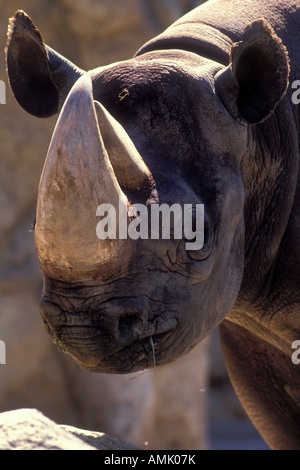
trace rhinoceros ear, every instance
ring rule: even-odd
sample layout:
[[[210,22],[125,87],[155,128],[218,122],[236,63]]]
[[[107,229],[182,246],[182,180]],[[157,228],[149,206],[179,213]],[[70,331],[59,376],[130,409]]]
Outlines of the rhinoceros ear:
[[[271,115],[287,91],[289,76],[289,59],[286,49],[269,24],[264,19],[259,19],[248,25],[245,29],[241,42],[232,45],[229,66],[218,72],[215,78],[216,92],[227,109],[235,118],[245,123],[256,124],[264,121]]]
[[[82,75],[82,71],[66,59],[44,44],[41,34],[34,24],[29,16],[25,12],[18,10],[14,16],[10,20],[8,32],[8,40],[5,48],[7,69],[10,85],[17,101],[28,112],[39,117],[48,117],[56,113],[75,81]]]

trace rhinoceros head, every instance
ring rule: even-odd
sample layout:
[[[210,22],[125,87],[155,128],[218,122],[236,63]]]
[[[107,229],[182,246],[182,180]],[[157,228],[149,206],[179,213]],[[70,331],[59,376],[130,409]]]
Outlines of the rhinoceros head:
[[[60,112],[52,138],[39,185],[35,233],[35,244],[45,285],[40,310],[48,330],[62,350],[72,355],[79,365],[91,371],[125,373],[153,366],[152,345],[158,365],[166,363],[187,352],[224,319],[236,302],[244,270],[244,212],[245,188],[242,162],[249,145],[249,126],[267,118],[284,95],[287,86],[288,66],[283,47],[263,21],[257,21],[246,29],[243,40],[232,48],[230,63],[228,67],[191,52],[180,50],[155,50],[138,54],[135,58],[86,72],[80,69],[45,45],[38,30],[24,12],[18,11],[11,21],[7,51],[7,65],[10,83],[16,98],[26,111],[42,118]],[[170,237],[162,237],[162,227],[152,237],[153,209],[163,206],[167,211]],[[189,219],[190,230],[181,230],[182,236],[176,236],[176,230],[186,219],[175,216],[175,208]],[[205,214],[202,221],[197,218],[203,205]]]

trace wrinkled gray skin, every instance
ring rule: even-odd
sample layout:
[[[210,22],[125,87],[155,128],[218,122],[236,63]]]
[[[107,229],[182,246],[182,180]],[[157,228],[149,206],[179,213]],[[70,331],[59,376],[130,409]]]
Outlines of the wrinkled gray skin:
[[[293,340],[300,339],[299,302],[300,261],[299,156],[299,106],[293,105],[291,83],[300,77],[300,9],[294,1],[212,0],[194,10],[139,50],[133,59],[92,70],[93,95],[124,127],[151,173],[154,181],[143,190],[121,186],[129,201],[151,204],[158,197],[160,203],[204,203],[206,215],[205,246],[198,252],[186,252],[183,240],[147,240],[127,241],[110,261],[87,268],[89,261],[75,268],[76,250],[69,247],[74,264],[65,268],[44,258],[38,234],[36,240],[44,285],[41,313],[49,331],[59,345],[83,367],[91,371],[125,373],[152,366],[152,353],[148,338],[153,337],[157,364],[166,363],[187,352],[219,324],[227,367],[238,396],[253,422],[273,449],[300,449],[300,368],[291,362]],[[71,86],[85,73],[47,47],[27,16],[19,12],[11,23],[7,52],[7,64],[10,83],[17,100],[29,112],[42,118],[60,111]],[[75,98],[74,120],[81,119],[79,106]],[[79,186],[73,178],[74,202],[79,196]],[[74,226],[74,206],[68,210]]]

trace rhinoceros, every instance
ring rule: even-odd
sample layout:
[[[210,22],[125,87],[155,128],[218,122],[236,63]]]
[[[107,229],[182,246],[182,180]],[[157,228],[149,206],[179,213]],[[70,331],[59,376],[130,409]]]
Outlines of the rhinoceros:
[[[300,367],[292,362],[292,344],[300,338],[299,302],[300,298],[299,119],[299,108],[293,99],[294,85],[300,77],[300,4],[292,0],[209,0],[183,17],[139,49],[133,58],[89,71],[82,70],[45,44],[39,31],[30,18],[20,9],[10,21],[6,57],[10,85],[17,101],[28,113],[44,118],[59,113],[40,181],[37,200],[35,241],[44,287],[40,310],[45,325],[56,344],[82,367],[92,372],[127,373],[170,362],[188,352],[219,325],[225,360],[232,383],[248,415],[272,449],[300,449]],[[107,212],[98,209],[111,206],[128,216],[125,224],[141,222],[137,205],[150,209],[155,206],[190,206],[191,224],[196,225],[197,206],[204,206],[203,243],[193,250],[184,236],[164,238],[113,236],[97,237],[97,225]],[[124,220],[114,222],[119,229]]]

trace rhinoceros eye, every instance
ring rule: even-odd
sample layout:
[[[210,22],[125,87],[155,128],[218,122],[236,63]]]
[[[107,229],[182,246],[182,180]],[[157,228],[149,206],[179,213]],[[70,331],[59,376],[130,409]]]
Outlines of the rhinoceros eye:
[[[204,224],[204,243],[201,249],[186,249],[186,251],[190,259],[194,260],[199,261],[207,259],[210,255],[212,250],[213,242],[213,229],[211,224],[209,220],[205,217]],[[187,241],[192,244],[197,243],[197,239],[196,237],[194,239]]]

